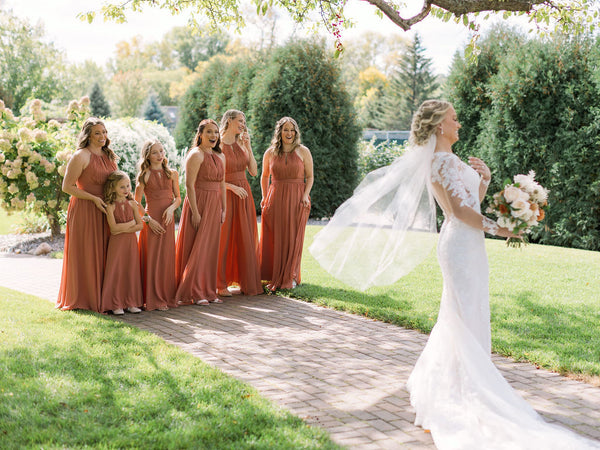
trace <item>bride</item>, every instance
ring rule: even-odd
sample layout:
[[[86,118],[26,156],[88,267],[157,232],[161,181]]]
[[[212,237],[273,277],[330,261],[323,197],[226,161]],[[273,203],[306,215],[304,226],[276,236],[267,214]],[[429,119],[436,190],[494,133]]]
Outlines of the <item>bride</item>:
[[[421,105],[413,118],[409,150],[391,165],[369,175],[317,236],[310,250],[323,267],[341,279],[362,289],[374,284],[391,283],[406,273],[429,252],[432,239],[427,239],[435,229],[435,200],[442,209],[445,219],[440,231],[437,251],[443,277],[443,292],[438,319],[407,383],[412,405],[416,411],[415,423],[430,431],[438,449],[478,449],[585,449],[600,448],[600,443],[583,438],[568,430],[545,422],[510,386],[492,363],[487,259],[483,232],[504,237],[518,237],[480,213],[480,206],[490,181],[490,170],[479,158],[469,158],[469,166],[451,152],[461,126],[451,103],[429,99]],[[357,270],[357,261],[370,262]]]

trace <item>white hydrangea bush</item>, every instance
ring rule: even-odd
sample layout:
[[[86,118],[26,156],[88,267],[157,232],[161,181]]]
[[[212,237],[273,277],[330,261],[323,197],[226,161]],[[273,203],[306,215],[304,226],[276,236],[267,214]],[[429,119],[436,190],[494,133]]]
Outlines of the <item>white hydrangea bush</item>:
[[[161,124],[139,118],[123,118],[119,119],[108,119],[104,121],[110,141],[110,148],[116,153],[119,158],[118,165],[119,169],[124,171],[129,174],[133,188],[138,171],[142,145],[145,141],[150,139],[157,140],[163,145],[170,167],[176,170],[181,174],[181,166],[182,158],[177,151],[174,140],[167,128]]]
[[[76,139],[83,122],[89,115],[89,97],[84,97],[78,101],[74,100],[69,105],[66,112],[67,119],[63,123],[53,119],[47,120],[40,100],[35,99],[28,101],[28,108],[18,117],[0,101],[0,206],[8,212],[26,211],[46,217],[53,236],[60,233],[60,215],[68,207],[69,196],[62,192],[62,183],[67,163],[75,151]]]

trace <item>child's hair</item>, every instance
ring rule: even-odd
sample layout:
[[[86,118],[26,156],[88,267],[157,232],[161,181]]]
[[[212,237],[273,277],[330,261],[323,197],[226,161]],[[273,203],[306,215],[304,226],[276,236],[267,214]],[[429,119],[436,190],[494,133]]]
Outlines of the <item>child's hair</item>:
[[[140,159],[138,163],[139,171],[136,180],[138,185],[143,185],[146,175],[150,169],[151,166],[150,159],[151,150],[154,145],[158,144],[163,145],[157,140],[146,140],[143,144],[141,150]],[[171,179],[172,173],[172,169],[169,168],[167,158],[165,157],[162,162],[162,168],[164,172],[168,179]]]
[[[192,145],[189,150],[193,148],[198,147],[201,143],[201,136],[204,130],[208,124],[212,124],[216,126],[219,131],[219,125],[212,119],[204,119],[199,123],[196,134],[192,142]],[[213,148],[214,152],[221,153],[220,142],[220,136],[218,132],[217,136],[217,140],[216,144]]]
[[[113,204],[116,200],[116,193],[115,189],[118,182],[125,179],[130,180],[128,174],[122,171],[118,170],[111,173],[108,177],[104,185],[104,199],[107,204]],[[128,201],[133,199],[131,191],[127,197]]]

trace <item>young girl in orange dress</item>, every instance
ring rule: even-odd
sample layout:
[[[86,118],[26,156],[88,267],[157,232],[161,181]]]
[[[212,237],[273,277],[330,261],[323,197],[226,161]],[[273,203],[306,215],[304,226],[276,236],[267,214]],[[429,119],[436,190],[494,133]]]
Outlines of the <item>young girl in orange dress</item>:
[[[262,201],[261,233],[260,250],[262,279],[269,281],[267,288],[272,291],[282,288],[291,289],[301,282],[300,268],[305,230],[310,211],[310,193],[313,183],[313,160],[309,149],[301,144],[300,131],[296,121],[289,117],[284,117],[277,122],[270,147],[264,154],[261,179]]]
[[[125,310],[131,313],[139,313],[143,302],[138,247],[136,232],[141,230],[143,225],[138,209],[138,204],[132,199],[130,178],[124,171],[115,171],[108,176],[104,189],[104,195],[107,206],[107,219],[111,234],[108,247],[101,303],[101,312],[111,311],[116,315],[123,315]]]
[[[175,238],[174,213],[181,203],[178,177],[178,173],[169,167],[164,148],[161,143],[155,140],[148,140],[142,145],[140,165],[140,170],[138,174],[135,193],[135,199],[139,206],[145,197],[146,210],[139,207],[140,214],[144,214],[142,220],[145,224],[139,235],[139,250],[145,311],[157,310],[164,311],[177,306],[175,298],[176,289],[175,256]]]
[[[117,169],[115,153],[109,147],[110,143],[104,123],[99,119],[91,117],[85,121],[78,137],[77,150],[68,164],[62,186],[63,191],[71,196],[67,214],[63,266],[60,287],[56,307],[65,310],[82,309],[100,312],[101,292],[109,233],[105,217],[106,207],[103,196],[103,186],[109,174]]]
[[[176,245],[176,269],[178,285],[176,297],[179,304],[188,304],[207,305],[211,302],[218,303],[222,302],[217,295],[217,267],[221,226],[224,221],[226,213],[225,158],[220,149],[220,138],[217,123],[210,119],[204,119],[200,123],[185,162],[187,196],[184,201]]]
[[[250,186],[246,177],[246,171],[252,176],[257,176],[257,163],[251,148],[249,135],[246,128],[246,119],[244,114],[237,110],[228,110],[223,116],[220,129],[221,137],[221,148],[226,159],[226,170],[225,179],[227,191],[227,213],[221,231],[219,255],[218,282],[218,295],[227,297],[232,296],[227,287],[237,284],[244,295],[257,295],[263,293],[260,275],[260,269],[258,253],[258,231],[255,205]]]

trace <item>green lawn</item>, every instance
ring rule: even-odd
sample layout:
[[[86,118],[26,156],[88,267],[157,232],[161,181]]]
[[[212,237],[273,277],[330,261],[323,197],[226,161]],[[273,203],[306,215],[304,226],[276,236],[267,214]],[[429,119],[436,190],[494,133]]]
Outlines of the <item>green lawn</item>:
[[[595,252],[532,244],[522,249],[507,248],[502,240],[487,240],[486,244],[490,263],[490,298],[493,348],[495,352],[560,372],[594,376],[600,375],[600,252]],[[372,288],[363,293],[355,290],[334,279],[319,266],[309,253],[308,248],[320,226],[308,226],[302,268],[302,284],[292,291],[285,291],[286,295],[419,330],[428,333],[435,323],[442,291],[442,279],[434,250],[420,266],[392,286]]]
[[[15,233],[15,228],[22,223],[21,213],[13,213],[9,215],[4,209],[0,208],[0,235],[11,234]]]
[[[0,287],[0,439],[0,449],[73,448],[206,449],[337,449],[323,430],[305,425],[300,419],[273,406],[249,386],[226,375],[152,334],[104,316],[88,312],[64,312],[55,310],[50,302]]]

